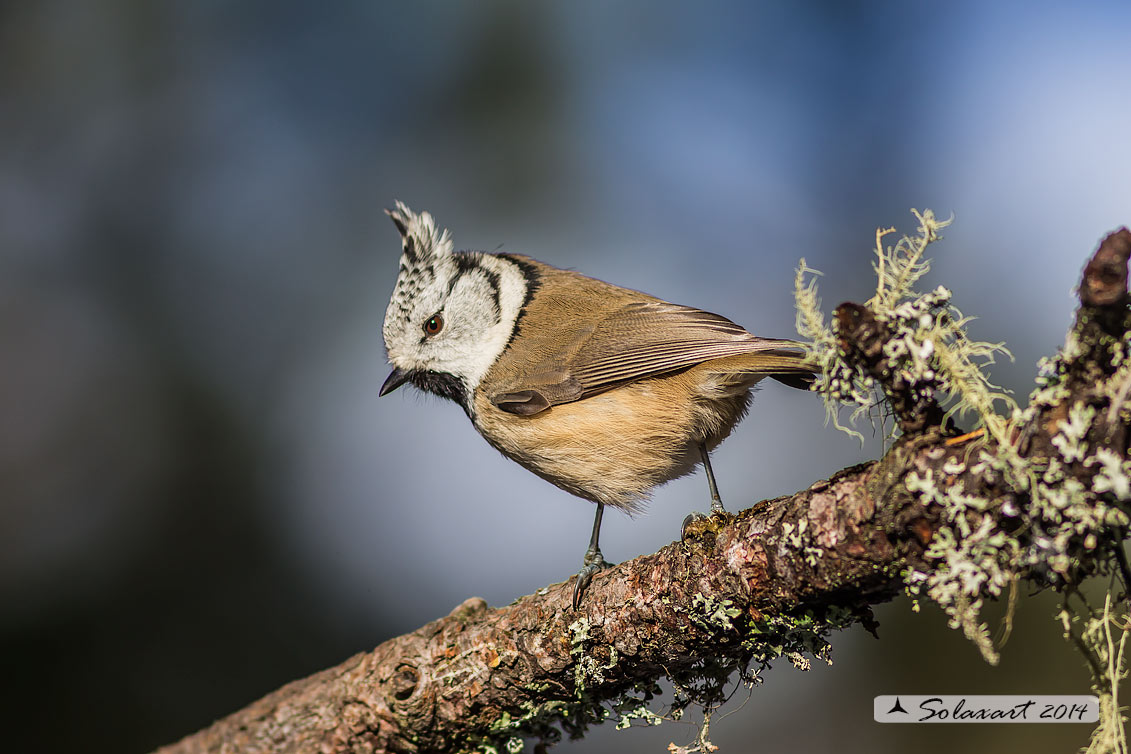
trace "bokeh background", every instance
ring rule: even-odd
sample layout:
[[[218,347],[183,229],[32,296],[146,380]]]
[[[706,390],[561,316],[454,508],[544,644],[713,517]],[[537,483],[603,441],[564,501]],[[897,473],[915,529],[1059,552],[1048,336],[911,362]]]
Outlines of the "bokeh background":
[[[0,3],[0,688],[5,751],[142,752],[190,733],[281,685],[434,619],[474,594],[500,605],[576,571],[585,546],[593,509],[508,462],[480,440],[457,406],[403,391],[377,400],[386,365],[379,330],[401,249],[383,208],[400,198],[453,230],[458,248],[514,251],[726,315],[764,336],[793,335],[792,274],[801,256],[819,270],[826,305],[868,297],[874,227],[915,228],[910,206],[955,216],[926,285],[949,284],[979,338],[1008,341],[1017,361],[995,366],[995,378],[1024,397],[1040,356],[1055,351],[1071,319],[1075,281],[1101,235],[1131,220],[1131,5],[1125,2],[781,3],[431,3],[245,1],[46,0]],[[751,695],[741,689],[712,736],[725,752],[1071,751],[1085,743],[1091,726],[878,726],[870,718],[875,693],[1087,693],[1084,665],[1060,639],[1053,598],[1024,599],[1000,668],[992,668],[931,609],[914,615],[905,600],[879,609],[880,642],[857,629],[835,637],[834,667],[774,669]],[[798,489],[881,450],[878,437],[861,444],[827,427],[812,397],[774,385],[761,390],[752,415],[715,456],[724,498],[734,508]],[[645,517],[606,516],[602,545],[614,562],[656,550],[676,537],[684,514],[705,502],[701,476],[663,487]],[[560,751],[662,751],[695,735],[688,724],[619,732],[606,725]]]

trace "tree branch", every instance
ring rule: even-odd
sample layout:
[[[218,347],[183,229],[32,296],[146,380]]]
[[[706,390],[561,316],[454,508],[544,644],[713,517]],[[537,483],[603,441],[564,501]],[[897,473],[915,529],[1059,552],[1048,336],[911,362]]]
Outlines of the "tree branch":
[[[785,628],[771,619],[808,614],[824,617],[844,608],[866,622],[867,607],[903,593],[905,568],[929,573],[936,565],[924,552],[945,515],[938,504],[906,487],[909,472],[993,501],[1003,527],[1026,500],[1026,491],[1003,488],[1000,476],[972,470],[965,462],[973,450],[993,456],[1001,450],[979,433],[954,438],[940,427],[943,414],[936,404],[900,394],[899,379],[876,369],[907,433],[878,461],[849,468],[796,494],[761,502],[726,521],[714,517],[699,525],[689,538],[596,575],[578,612],[571,611],[571,584],[554,584],[503,608],[489,608],[480,598],[468,599],[449,615],[329,669],[290,684],[161,752],[455,752],[503,742],[512,736],[545,737],[552,722],[573,733],[602,718],[600,704],[627,694],[647,695],[657,679],[699,672],[707,661],[733,669],[760,657],[752,637]],[[1124,229],[1106,238],[1085,271],[1075,334],[1081,344],[1063,400],[1032,413],[1014,450],[1024,458],[1049,456],[1071,406],[1082,401],[1107,408],[1083,438],[1089,449],[1105,446],[1126,459],[1129,417],[1122,404],[1128,392],[1105,387],[1116,371],[1109,354],[1128,329],[1126,276],[1131,234]],[[838,310],[848,347],[874,360],[877,326],[853,306]],[[1072,471],[1083,478],[1095,472],[1080,464]]]

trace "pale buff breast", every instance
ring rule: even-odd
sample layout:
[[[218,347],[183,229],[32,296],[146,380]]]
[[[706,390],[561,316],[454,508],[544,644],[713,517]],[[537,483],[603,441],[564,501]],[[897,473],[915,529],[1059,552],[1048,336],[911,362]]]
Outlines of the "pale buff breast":
[[[679,374],[642,380],[578,401],[556,405],[536,415],[524,417],[499,411],[484,393],[478,391],[474,399],[474,419],[480,432],[501,452],[556,485],[578,496],[629,510],[638,509],[655,486],[689,473],[699,461],[698,444],[705,443],[709,450],[726,438],[745,412],[749,399],[749,388],[761,376],[748,374],[738,376],[726,369],[722,374],[708,362]]]

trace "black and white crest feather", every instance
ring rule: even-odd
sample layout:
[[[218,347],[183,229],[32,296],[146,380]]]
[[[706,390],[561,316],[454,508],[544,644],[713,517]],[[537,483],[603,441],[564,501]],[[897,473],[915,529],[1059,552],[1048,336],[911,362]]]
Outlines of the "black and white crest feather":
[[[412,375],[411,382],[420,388],[459,401],[470,411],[467,399],[509,342],[528,291],[526,279],[518,265],[504,257],[477,252],[454,252],[450,233],[439,230],[429,212],[415,213],[399,201],[388,213],[401,234],[403,247],[398,278],[386,313],[383,334],[390,360],[396,368]],[[443,328],[438,334],[428,335],[422,327],[437,314],[442,318]]]

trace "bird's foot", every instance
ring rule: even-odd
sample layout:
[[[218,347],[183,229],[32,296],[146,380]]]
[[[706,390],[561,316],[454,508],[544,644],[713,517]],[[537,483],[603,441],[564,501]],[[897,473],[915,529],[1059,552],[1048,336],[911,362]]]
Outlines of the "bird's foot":
[[[606,561],[599,549],[592,548],[586,552],[583,562],[583,567],[578,571],[572,598],[572,606],[575,611],[579,609],[583,595],[595,574],[613,564]]]

